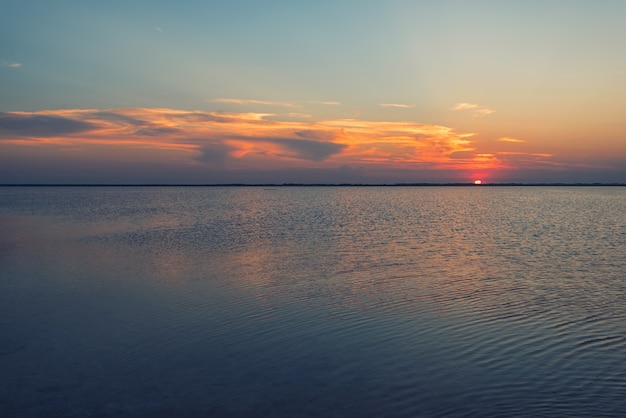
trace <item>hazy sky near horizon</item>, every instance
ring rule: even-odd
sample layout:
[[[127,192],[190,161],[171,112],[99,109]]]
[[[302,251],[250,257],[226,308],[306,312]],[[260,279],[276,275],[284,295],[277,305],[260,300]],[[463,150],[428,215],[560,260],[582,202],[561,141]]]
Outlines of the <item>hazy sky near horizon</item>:
[[[465,181],[580,182],[626,182],[626,0],[435,1],[188,1],[74,1],[6,0],[0,18],[0,183],[161,183],[358,182],[369,183]]]

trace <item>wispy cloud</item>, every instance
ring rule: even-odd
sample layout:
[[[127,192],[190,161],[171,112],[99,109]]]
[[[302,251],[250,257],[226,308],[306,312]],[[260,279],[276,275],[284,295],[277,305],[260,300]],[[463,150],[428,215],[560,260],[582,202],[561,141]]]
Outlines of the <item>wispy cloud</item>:
[[[496,140],[496,141],[501,142],[518,143],[522,143],[526,142],[525,140],[511,137],[501,137],[497,139]]]
[[[542,169],[547,167],[564,168],[573,168],[577,165],[555,160],[556,155],[547,153],[512,152],[501,151],[496,153],[498,158],[506,167],[513,169]]]
[[[536,153],[516,152],[509,152],[503,151],[496,154],[501,155],[510,155],[523,156],[527,156],[545,158],[550,158],[555,156],[554,154],[544,153]]]
[[[18,68],[23,66],[23,64],[19,62],[10,61],[6,61],[2,60],[1,62],[0,60],[0,67],[11,68]]]
[[[471,111],[473,117],[479,117],[486,116],[495,112],[496,111],[485,106],[480,105],[473,103],[464,102],[460,102],[455,104],[452,108],[452,110],[457,111]]]
[[[307,101],[307,103],[324,105],[333,106],[339,106],[341,103],[337,101],[315,101],[309,100],[311,101]]]
[[[475,104],[463,102],[455,104],[452,110],[461,110],[474,109],[478,107],[478,105],[476,104]]]
[[[480,116],[486,116],[491,114],[495,112],[496,111],[488,108],[479,108],[481,109],[476,109],[473,114],[473,116],[477,117]]]
[[[380,103],[379,106],[389,108],[403,108],[405,109],[412,108],[416,105],[399,104],[395,103]]]
[[[302,118],[307,119],[312,117],[310,114],[300,113],[295,112],[292,112],[287,114],[287,116],[291,118],[302,119]]]
[[[222,98],[210,99],[210,101],[220,103],[224,103],[240,105],[252,105],[275,106],[282,107],[295,108],[300,107],[298,104],[286,102],[268,101],[249,99]]]
[[[160,33],[164,31],[163,30],[161,26],[156,26],[154,27],[155,31],[156,31]]]
[[[349,119],[336,119],[320,121],[297,120],[272,120],[277,115],[268,113],[238,113],[186,111],[171,109],[128,108],[100,110],[67,110],[28,112],[5,112],[1,116],[0,144],[58,147],[59,152],[71,148],[86,154],[100,152],[102,146],[108,146],[121,155],[133,149],[148,149],[176,151],[179,155],[189,155],[189,164],[207,164],[230,169],[244,169],[326,167],[330,164],[340,165],[372,165],[410,169],[424,165],[438,169],[454,169],[469,166],[493,166],[497,161],[485,161],[484,156],[475,155],[470,133],[459,133],[446,126],[408,122],[392,122]]]

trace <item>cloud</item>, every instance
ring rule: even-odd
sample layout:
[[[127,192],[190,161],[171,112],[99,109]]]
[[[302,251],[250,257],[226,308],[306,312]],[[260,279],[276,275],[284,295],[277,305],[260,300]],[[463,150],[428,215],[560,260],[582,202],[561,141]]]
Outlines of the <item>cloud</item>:
[[[399,104],[393,103],[380,103],[378,106],[390,108],[388,107],[395,108],[412,108],[416,105]]]
[[[162,108],[124,108],[100,110],[82,110],[76,109],[2,114],[0,136],[4,144],[25,145],[25,140],[32,147],[40,144],[61,149],[72,149],[79,154],[101,153],[103,148],[125,155],[146,155],[171,156],[164,160],[168,165],[173,161],[186,161],[191,165],[206,164],[232,169],[250,170],[266,168],[297,169],[326,167],[330,164],[356,166],[369,165],[401,167],[408,170],[427,165],[433,169],[454,169],[478,163],[485,165],[482,159],[475,156],[470,133],[460,133],[446,126],[408,122],[374,121],[351,119],[335,119],[316,121],[296,119],[276,120],[277,115],[268,113],[237,113],[190,111]],[[458,152],[467,152],[462,159],[453,157]]]
[[[477,117],[480,116],[486,116],[491,114],[495,112],[494,110],[486,108],[479,108],[481,109],[476,109],[474,113],[473,112],[473,116]]]
[[[0,137],[52,137],[62,135],[68,135],[93,130],[98,127],[90,123],[75,119],[51,115],[33,114],[22,112],[0,112]]]
[[[162,27],[158,26],[155,26],[154,28],[157,32],[161,33],[163,31]]]
[[[496,154],[500,155],[517,156],[526,156],[544,158],[550,158],[555,156],[554,154],[544,153],[536,153],[516,152],[499,152]]]
[[[461,103],[454,104],[456,105],[451,109],[456,110],[461,110],[474,109],[478,107],[478,105],[476,104],[461,102]]]
[[[134,132],[138,135],[154,136],[163,135],[172,135],[181,132],[179,129],[158,124],[154,124],[148,121],[127,115],[122,114],[111,111],[100,111],[93,114],[102,121],[111,122],[118,125],[123,125],[136,128]]]
[[[303,119],[301,118],[308,119],[313,117],[309,114],[292,112],[287,114],[288,117],[292,118]]]
[[[472,103],[461,102],[455,104],[452,108],[452,110],[457,111],[461,111],[472,110],[472,117],[480,117],[490,115],[496,111],[484,106]]]
[[[561,169],[562,168],[572,168],[576,166],[574,164],[553,160],[556,155],[547,153],[514,152],[502,151],[498,151],[494,153],[500,162],[508,169],[542,169],[548,167]]]
[[[307,103],[316,104],[326,105],[331,106],[339,106],[341,103],[337,101],[307,101]]]
[[[138,129],[134,132],[138,135],[147,136],[159,136],[174,135],[179,134],[184,132],[179,129],[170,127],[145,126]]]
[[[292,103],[285,102],[267,101],[248,99],[221,98],[216,98],[209,101],[220,103],[224,103],[242,105],[252,105],[275,106],[282,107],[295,108],[300,107],[299,105]]]
[[[203,145],[199,147],[200,154],[194,158],[202,162],[215,164],[218,165],[222,165],[231,157],[230,153],[234,151],[234,148],[228,145],[220,143],[209,143]]]
[[[121,114],[111,111],[98,111],[93,115],[100,119],[112,122],[118,122],[135,126],[140,126],[145,124],[145,121],[126,115]]]
[[[357,119],[330,119],[326,120],[278,119],[278,115],[269,113],[204,112],[164,108],[120,108],[116,109],[72,109],[0,113],[0,170],[3,178],[18,182],[48,182],[60,173],[68,173],[65,182],[83,178],[84,172],[100,173],[91,182],[130,179],[143,182],[197,182],[214,183],[233,181],[257,183],[269,178],[306,182],[307,178],[335,182],[342,178],[357,181],[361,178],[374,182],[387,180],[403,182],[459,180],[459,172],[509,170],[604,170],[616,176],[623,172],[623,159],[617,155],[610,163],[600,158],[593,160],[583,156],[571,157],[540,152],[524,152],[523,146],[515,146],[517,152],[506,152],[518,138],[501,137],[490,142],[474,141],[474,133],[457,131],[447,126],[407,121],[377,121]],[[360,173],[348,176],[335,171],[339,167],[356,167]]]
[[[314,161],[323,161],[332,155],[340,153],[348,145],[328,142],[300,139],[285,138],[287,139],[274,139],[273,141],[278,144],[282,145],[291,150],[295,151],[298,157],[304,159]]]
[[[509,137],[502,137],[497,139],[496,140],[496,141],[501,142],[518,143],[522,143],[526,142],[525,140]]]
[[[13,68],[18,68],[23,66],[23,64],[19,62],[7,61],[2,60],[1,62],[0,60],[0,67]]]
[[[307,132],[294,132],[296,137],[246,136],[230,136],[225,139],[230,139],[256,144],[252,147],[247,147],[257,150],[262,149],[259,144],[265,143],[279,146],[276,148],[271,148],[266,150],[263,154],[270,155],[276,155],[313,161],[324,161],[329,157],[342,151],[348,145],[325,141],[330,136],[323,133],[317,133],[313,131]]]
[[[321,140],[329,142],[335,140],[335,135],[333,132],[308,129],[309,130],[297,131],[294,133],[301,138],[306,139]]]
[[[279,146],[279,150],[271,152],[271,154],[287,157],[319,162],[327,160],[332,155],[340,153],[348,145],[329,142],[311,140],[296,138],[282,138],[263,137],[251,139],[255,142],[262,142],[274,144]],[[244,139],[251,140],[249,137]]]

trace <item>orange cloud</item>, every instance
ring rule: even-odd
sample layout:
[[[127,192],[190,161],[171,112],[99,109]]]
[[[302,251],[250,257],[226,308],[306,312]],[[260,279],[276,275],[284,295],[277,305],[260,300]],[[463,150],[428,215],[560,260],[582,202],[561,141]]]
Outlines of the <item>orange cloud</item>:
[[[526,142],[525,140],[509,137],[502,137],[497,139],[496,140],[496,141],[503,142],[518,143],[522,143]]]
[[[0,144],[28,145],[35,146],[44,144],[68,148],[86,153],[95,146],[113,147],[121,153],[148,149],[177,151],[177,158],[185,158],[189,164],[205,164],[210,166],[235,168],[320,167],[351,165],[375,165],[410,169],[423,164],[435,169],[453,169],[503,166],[496,155],[476,154],[471,140],[473,133],[460,133],[446,126],[409,122],[396,122],[343,119],[319,121],[287,120],[272,120],[277,115],[269,113],[235,113],[188,111],[159,108],[124,108],[103,110],[93,109],[55,110],[32,112],[12,112],[0,114]],[[305,115],[290,115],[301,118]]]

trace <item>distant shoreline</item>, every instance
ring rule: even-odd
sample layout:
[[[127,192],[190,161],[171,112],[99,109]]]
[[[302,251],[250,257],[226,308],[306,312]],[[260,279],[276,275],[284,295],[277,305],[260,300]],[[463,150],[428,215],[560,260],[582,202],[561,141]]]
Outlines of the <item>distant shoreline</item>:
[[[484,183],[479,185],[472,183],[403,183],[381,184],[357,183],[329,183],[309,184],[305,183],[255,184],[236,183],[226,184],[71,184],[0,184],[0,187],[260,187],[264,188],[293,187],[476,187],[581,187],[625,187],[626,183]]]

